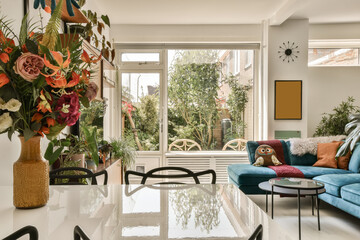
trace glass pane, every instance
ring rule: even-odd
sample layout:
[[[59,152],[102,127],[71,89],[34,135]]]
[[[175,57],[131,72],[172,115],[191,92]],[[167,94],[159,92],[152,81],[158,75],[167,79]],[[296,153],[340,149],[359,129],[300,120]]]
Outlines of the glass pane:
[[[227,150],[239,150],[236,146],[240,139],[253,140],[253,66],[252,62],[253,50],[168,50],[168,57],[169,61],[168,78],[168,143],[171,151],[180,150],[184,151],[199,150],[222,150],[228,141],[235,140]]]
[[[308,65],[311,66],[334,66],[338,65],[343,66],[350,66],[359,65],[359,49],[335,49],[315,48],[311,48],[308,52],[308,57],[309,57],[308,61]]]
[[[122,53],[121,57],[121,61],[126,62],[159,62],[160,60],[160,54],[158,53]]]
[[[136,146],[137,150],[144,151],[155,151],[159,150],[159,97],[160,73],[122,73],[122,136],[128,140],[133,141]]]

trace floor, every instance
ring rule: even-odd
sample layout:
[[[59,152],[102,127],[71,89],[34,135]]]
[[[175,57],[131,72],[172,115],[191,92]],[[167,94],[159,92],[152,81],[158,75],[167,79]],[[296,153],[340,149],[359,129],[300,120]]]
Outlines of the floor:
[[[311,197],[301,198],[301,213],[302,235],[303,240],[350,240],[360,240],[360,219],[359,219],[336,208],[322,201],[320,204],[320,211],[321,231],[317,231],[317,216],[312,216],[311,205]],[[289,231],[294,233],[297,239],[298,234],[297,199],[292,197],[287,198],[275,196],[274,215],[274,219],[281,225],[288,229]],[[248,195],[253,201],[265,211],[265,195]],[[271,215],[271,203],[269,197],[269,210],[268,214]]]

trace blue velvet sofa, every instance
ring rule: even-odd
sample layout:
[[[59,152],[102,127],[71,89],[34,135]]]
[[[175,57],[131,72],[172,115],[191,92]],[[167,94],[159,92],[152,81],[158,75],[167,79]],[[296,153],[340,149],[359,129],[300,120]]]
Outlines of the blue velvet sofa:
[[[360,144],[357,145],[354,150],[349,163],[349,170],[337,169],[331,168],[315,167],[311,166],[316,162],[317,158],[316,155],[306,154],[303,156],[296,156],[291,154],[290,149],[290,142],[281,141],[285,162],[289,165],[296,167],[303,173],[306,178],[319,180],[325,184],[326,193],[320,195],[320,199],[341,209],[359,218],[360,218]],[[269,179],[277,177],[275,171],[266,167],[257,167],[250,165],[255,162],[255,149],[260,145],[256,142],[250,140],[247,144],[247,148],[250,164],[233,164],[228,166],[228,172],[229,182],[233,183],[246,194],[263,194],[264,192],[258,188],[258,184]]]

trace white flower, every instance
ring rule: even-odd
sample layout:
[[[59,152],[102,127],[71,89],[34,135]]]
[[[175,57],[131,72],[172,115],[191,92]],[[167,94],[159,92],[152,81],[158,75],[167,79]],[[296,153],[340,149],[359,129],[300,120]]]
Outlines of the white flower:
[[[4,132],[6,130],[10,127],[12,126],[13,122],[12,118],[11,118],[9,113],[8,112],[3,114],[0,117],[0,133]]]
[[[8,101],[5,105],[5,106],[8,111],[15,112],[19,111],[20,108],[22,104],[21,103],[21,102],[16,99],[12,99]]]

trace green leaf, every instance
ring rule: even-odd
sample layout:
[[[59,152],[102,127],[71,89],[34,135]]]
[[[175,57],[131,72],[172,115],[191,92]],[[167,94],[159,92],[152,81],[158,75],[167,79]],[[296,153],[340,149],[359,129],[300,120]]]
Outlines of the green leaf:
[[[28,20],[27,22],[28,13],[23,17],[21,26],[20,31],[19,37],[20,45],[21,46],[25,43],[27,35],[28,29]]]
[[[39,77],[33,81],[33,84],[34,88],[39,89],[40,89],[45,85],[46,81],[44,76],[43,75],[39,75]]]
[[[104,23],[110,27],[110,20],[108,16],[109,15],[102,15],[101,18],[104,22]]]
[[[52,165],[60,156],[64,148],[63,146],[59,147],[57,150],[53,151],[54,147],[54,143],[52,142],[50,142],[48,146],[44,155],[45,159],[47,159],[49,161],[49,165]]]
[[[80,98],[80,100],[83,106],[86,108],[90,107],[90,103],[88,98],[84,96]]]
[[[38,46],[33,40],[27,39],[26,38],[25,43],[26,47],[28,51],[32,53],[37,55],[38,53]]]
[[[90,151],[91,157],[95,164],[98,165],[99,162],[98,149],[96,138],[97,127],[96,129],[96,127],[90,132],[88,128],[84,127],[82,129],[83,134],[84,132],[85,139],[88,145],[89,151]]]
[[[32,130],[28,128],[25,128],[24,133],[24,138],[26,142],[28,140],[37,134]]]
[[[34,122],[32,123],[30,128],[32,129],[30,130],[36,131],[36,132],[40,130],[41,126],[41,124],[42,123]]]
[[[51,133],[47,134],[47,138],[50,140],[52,140],[56,138],[56,136],[67,126],[64,124],[58,124],[50,128],[50,132]]]

